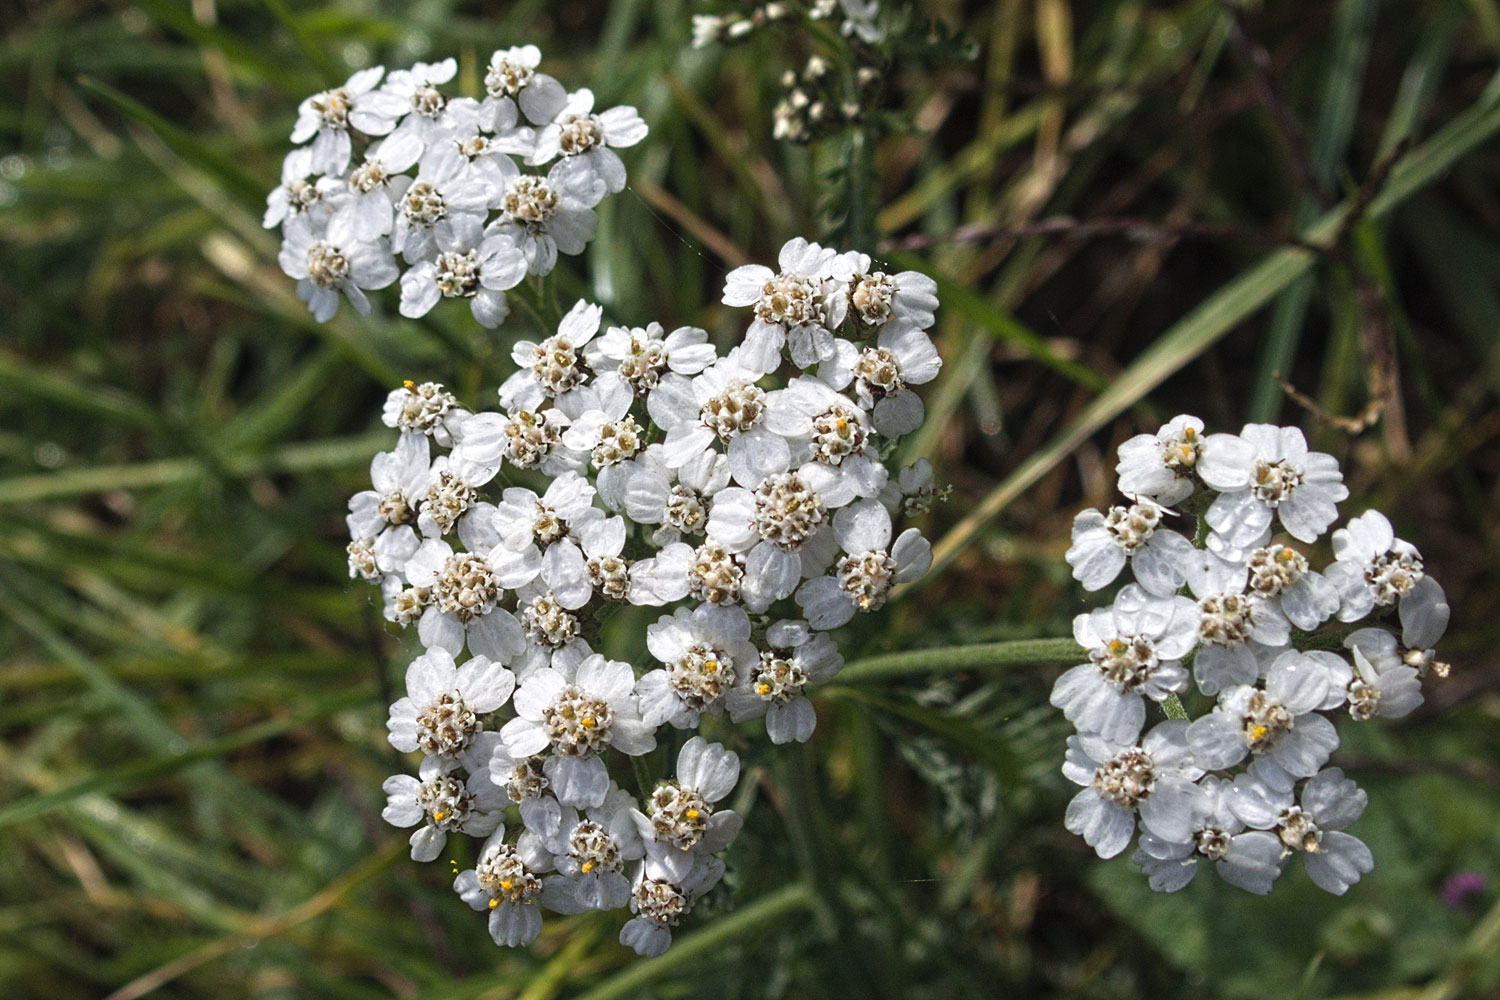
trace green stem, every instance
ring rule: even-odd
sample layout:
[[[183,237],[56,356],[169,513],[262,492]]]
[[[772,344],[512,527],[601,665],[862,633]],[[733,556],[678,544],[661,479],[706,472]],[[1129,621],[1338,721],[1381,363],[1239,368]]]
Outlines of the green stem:
[[[732,913],[717,917],[708,925],[676,942],[667,953],[657,958],[633,963],[599,986],[581,995],[577,1000],[612,1000],[629,995],[683,967],[690,967],[718,949],[737,945],[752,931],[777,922],[793,911],[810,908],[814,901],[814,894],[810,885],[799,883],[786,886]]]
[[[919,650],[863,658],[848,665],[838,675],[838,683],[874,680],[887,677],[1033,664],[1064,663],[1086,659],[1088,653],[1069,638],[1041,638]]]
[[[1188,715],[1177,694],[1168,694],[1161,704],[1165,713],[1169,719],[1184,720],[1188,719]]]

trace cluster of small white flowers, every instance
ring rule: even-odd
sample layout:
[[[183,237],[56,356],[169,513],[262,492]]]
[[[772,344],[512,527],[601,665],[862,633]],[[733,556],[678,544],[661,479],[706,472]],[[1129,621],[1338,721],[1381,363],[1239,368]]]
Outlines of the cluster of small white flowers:
[[[1119,488],[1129,503],[1077,515],[1066,560],[1086,590],[1106,588],[1128,564],[1135,575],[1109,606],[1076,617],[1073,634],[1090,659],[1060,676],[1050,698],[1079,732],[1069,740],[1064,775],[1083,787],[1067,808],[1066,825],[1106,859],[1124,851],[1141,828],[1134,860],[1158,891],[1177,891],[1193,880],[1200,859],[1211,860],[1226,882],[1266,895],[1292,854],[1299,853],[1314,884],[1341,895],[1375,864],[1367,845],[1344,830],[1362,814],[1367,795],[1328,762],[1340,739],[1330,715],[1346,712],[1357,721],[1405,716],[1422,703],[1421,677],[1447,673],[1432,649],[1448,625],[1449,607],[1414,546],[1395,537],[1388,519],[1371,509],[1332,533],[1333,563],[1315,571],[1306,551],[1331,529],[1348,494],[1335,458],[1309,450],[1301,430],[1252,423],[1237,434],[1204,435],[1201,420],[1181,415],[1155,433],[1135,436],[1119,448]],[[1148,699],[1166,705],[1167,719],[1145,731]],[[1180,700],[1194,691],[1206,710],[1191,719]],[[1353,625],[1371,616],[1390,625]]]
[[[925,418],[915,388],[933,379],[942,364],[926,330],[934,323],[935,283],[917,272],[884,273],[861,253],[838,253],[797,238],[781,249],[778,268],[745,266],[729,273],[723,301],[752,311],[743,343],[720,357],[703,329],[605,327],[600,307],[579,301],[546,339],[514,346],[515,371],[499,388],[499,412],[470,412],[440,385],[406,383],[385,401],[384,422],[401,433],[396,447],[371,462],[372,487],[349,501],[349,573],[381,586],[387,619],[415,629],[426,650],[407,669],[407,696],[390,707],[390,741],[398,750],[425,754],[416,774],[389,778],[387,820],[412,827],[412,857],[432,861],[452,833],[486,838],[476,868],[460,873],[454,887],[474,909],[489,911],[492,936],[503,945],[528,944],[541,929],[537,904],[561,913],[630,907],[620,941],[647,956],[666,950],[672,926],[719,878],[740,818],[722,805],[739,776],[737,755],[694,735],[680,749],[675,777],[633,796],[611,780],[610,760],[654,751],[659,727],[694,730],[705,717],[761,718],[772,743],[809,740],[817,720],[807,690],[834,677],[844,661],[828,631],[884,605],[893,586],[926,573],[932,552],[919,530],[896,525],[926,510],[934,496],[931,467],[925,460],[891,475],[883,457]],[[633,666],[595,652],[604,618],[622,603],[664,609],[644,638],[654,665]],[[506,471],[544,488],[494,487]],[[501,817],[516,805],[521,822],[509,840]]]
[[[365,293],[400,280],[400,313],[409,317],[422,317],[444,298],[467,299],[476,322],[493,329],[509,314],[505,292],[529,275],[545,275],[554,268],[558,254],[580,255],[599,221],[594,209],[607,195],[624,190],[626,171],[614,149],[635,145],[648,131],[634,107],[623,106],[595,112],[593,93],[585,88],[569,94],[556,79],[538,71],[541,55],[534,45],[495,51],[485,71],[483,100],[443,93],[457,72],[454,58],[386,73],[381,66],[356,72],[346,83],[303,100],[291,139],[300,144],[284,160],[281,184],[270,194],[263,225],[283,228],[280,263],[319,322],[333,318],[342,293],[362,315],[370,309]]]

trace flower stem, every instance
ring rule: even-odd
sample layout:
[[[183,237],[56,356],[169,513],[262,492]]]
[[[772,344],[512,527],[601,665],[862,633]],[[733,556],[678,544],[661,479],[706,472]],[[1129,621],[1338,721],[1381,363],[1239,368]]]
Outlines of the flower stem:
[[[1165,713],[1169,719],[1184,720],[1188,719],[1188,715],[1182,704],[1178,694],[1168,694],[1161,704]]]
[[[1041,638],[919,650],[863,658],[848,665],[838,675],[838,682],[864,681],[896,676],[1012,666],[1081,661],[1087,658],[1087,653],[1070,638]]]

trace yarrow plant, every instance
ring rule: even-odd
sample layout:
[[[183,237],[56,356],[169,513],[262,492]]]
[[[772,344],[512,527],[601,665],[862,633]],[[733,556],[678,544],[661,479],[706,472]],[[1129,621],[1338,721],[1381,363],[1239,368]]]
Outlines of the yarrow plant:
[[[419,756],[411,772],[387,779],[385,819],[411,832],[412,858],[430,862],[458,835],[480,840],[475,867],[457,873],[454,890],[487,921],[497,944],[528,945],[541,930],[541,911],[629,910],[619,940],[645,956],[665,952],[673,929],[718,881],[741,819],[729,803],[741,770],[737,754],[692,732],[710,718],[764,726],[771,743],[807,742],[817,725],[809,691],[836,676],[844,661],[829,630],[882,607],[893,587],[921,576],[932,563],[927,539],[899,522],[924,512],[933,497],[931,465],[889,468],[894,443],[924,422],[919,390],[942,364],[928,334],[937,304],[935,282],[916,272],[886,273],[865,255],[792,239],[773,267],[746,265],[727,275],[724,303],[747,311],[743,341],[721,353],[703,329],[613,326],[600,306],[578,301],[542,339],[516,342],[495,410],[467,407],[440,384],[408,382],[390,393],[381,416],[398,438],[371,463],[371,487],[349,501],[349,574],[379,586],[386,619],[414,631],[425,651],[412,661],[387,723],[393,747]],[[286,182],[271,196],[267,222],[285,226],[284,263],[320,320],[332,316],[340,292],[367,309],[363,291],[391,283],[403,260],[401,311],[419,316],[442,297],[468,297],[476,319],[489,326],[505,318],[504,291],[583,248],[600,198],[624,187],[624,166],[611,148],[635,144],[646,130],[631,108],[594,113],[587,90],[567,95],[526,47],[492,57],[484,102],[441,94],[453,61],[382,75],[376,69],[304,104]],[[660,609],[642,637],[649,662],[613,659],[603,647],[603,624],[624,605]],[[672,775],[653,781],[643,759],[665,742],[675,748]]]
[[[1449,607],[1414,546],[1396,538],[1385,515],[1370,509],[1331,533],[1333,561],[1314,570],[1313,547],[1338,521],[1337,504],[1349,496],[1335,458],[1311,450],[1299,429],[1251,423],[1236,434],[1205,434],[1202,421],[1185,415],[1121,445],[1117,473],[1126,504],[1078,514],[1066,558],[1080,584],[1090,592],[1108,587],[1128,568],[1134,580],[1119,589],[1110,605],[1076,617],[1073,634],[1090,659],[1060,676],[1050,698],[1078,731],[1069,741],[1064,774],[1082,788],[1067,808],[1066,825],[1105,858],[1121,854],[1140,833],[1133,859],[1158,891],[1175,891],[1189,884],[1205,859],[1232,885],[1266,895],[1292,855],[1299,853],[1314,884],[1341,895],[1375,865],[1368,847],[1345,829],[1362,814],[1367,795],[1327,761],[1340,744],[1334,717],[1347,714],[1357,722],[1405,716],[1423,702],[1422,677],[1448,673],[1433,648],[1447,627]],[[1166,718],[1147,729],[1150,701],[1162,707]]]
[[[647,126],[632,106],[596,109],[589,89],[568,93],[556,79],[539,71],[541,54],[534,45],[496,51],[485,70],[483,99],[447,94],[458,67],[454,58],[386,73],[381,66],[358,71],[346,83],[303,100],[291,138],[300,145],[284,161],[281,185],[268,196],[264,226],[282,228],[281,264],[320,323],[333,317],[343,296],[360,313],[370,311],[366,292],[400,282],[400,314],[420,318],[448,297],[466,300],[477,323],[496,328],[510,312],[506,294],[528,275],[547,275],[556,265],[558,254],[579,255],[594,236],[599,202],[625,187],[626,171],[615,149],[633,146],[647,135]]]

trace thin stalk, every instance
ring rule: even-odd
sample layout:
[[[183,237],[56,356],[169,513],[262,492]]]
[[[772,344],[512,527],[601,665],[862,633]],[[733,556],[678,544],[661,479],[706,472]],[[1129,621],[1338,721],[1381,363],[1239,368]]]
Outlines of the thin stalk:
[[[1041,638],[919,650],[863,658],[848,665],[838,675],[838,683],[862,682],[890,677],[1023,665],[1064,663],[1084,660],[1087,656],[1086,651],[1070,638]]]
[[[635,962],[599,986],[579,996],[576,1000],[612,1000],[629,995],[683,967],[689,967],[720,948],[739,944],[751,932],[784,920],[788,914],[811,907],[815,900],[811,886],[800,883],[786,886],[732,913],[719,917],[702,929],[677,941],[667,953],[655,959]]]

